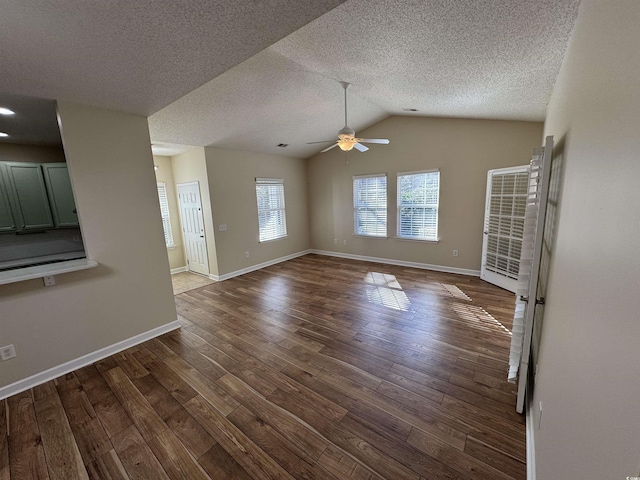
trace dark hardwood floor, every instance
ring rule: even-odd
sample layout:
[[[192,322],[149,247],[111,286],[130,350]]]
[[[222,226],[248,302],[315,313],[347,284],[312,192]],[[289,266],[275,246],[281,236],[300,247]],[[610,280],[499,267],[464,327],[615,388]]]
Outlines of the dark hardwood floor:
[[[63,479],[392,479],[525,479],[525,420],[515,412],[515,387],[505,381],[514,295],[471,277],[313,255],[306,256],[175,296],[182,328],[0,402],[0,480],[38,478]]]

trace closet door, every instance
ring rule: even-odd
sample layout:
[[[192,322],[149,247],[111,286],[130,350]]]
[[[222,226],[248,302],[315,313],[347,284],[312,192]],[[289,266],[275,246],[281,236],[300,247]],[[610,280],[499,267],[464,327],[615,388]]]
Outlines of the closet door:
[[[13,205],[13,210],[17,224],[17,230],[28,230],[50,228],[54,226],[53,218],[49,206],[49,202],[40,164],[35,163],[5,162],[5,180],[10,192],[10,201]]]

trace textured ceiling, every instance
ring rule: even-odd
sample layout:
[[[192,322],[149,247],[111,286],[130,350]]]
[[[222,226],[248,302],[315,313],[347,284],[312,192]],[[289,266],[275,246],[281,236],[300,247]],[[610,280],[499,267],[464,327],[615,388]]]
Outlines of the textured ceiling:
[[[530,120],[542,120],[578,9],[578,0],[347,0],[318,0],[302,2],[291,0],[178,1],[160,0],[85,2],[77,0],[3,0],[0,18],[0,92],[70,100],[148,116],[155,153],[170,154],[186,149],[180,145],[214,146],[306,158],[322,149],[323,145],[307,146],[306,142],[333,139],[343,124],[343,98],[339,80],[352,82],[349,100],[349,125],[359,131],[391,114],[407,114],[402,108],[418,108],[417,115]],[[290,144],[285,148],[275,147],[279,143]]]
[[[3,0],[0,9],[0,89],[5,92],[47,98],[73,100],[88,104],[145,115],[153,113],[272,44],[345,0],[317,0],[300,2],[296,0],[141,0],[91,1],[69,0]]]
[[[350,0],[192,92],[150,117],[150,129],[153,140],[273,153],[305,158],[321,150],[323,145],[307,146],[306,142],[334,138],[343,124],[343,98],[338,79],[353,83],[349,91],[349,124],[358,131],[391,114],[407,114],[403,108],[416,108],[418,115],[542,121],[578,9],[578,0],[415,1],[381,0]],[[290,144],[286,149],[275,147],[279,143]]]

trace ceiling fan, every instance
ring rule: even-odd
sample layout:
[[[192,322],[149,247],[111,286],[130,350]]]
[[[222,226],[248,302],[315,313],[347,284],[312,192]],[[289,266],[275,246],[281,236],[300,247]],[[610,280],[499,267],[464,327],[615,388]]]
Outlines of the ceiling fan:
[[[344,151],[349,151],[354,148],[361,152],[366,152],[369,148],[362,143],[383,144],[389,144],[389,139],[365,139],[355,137],[355,132],[352,128],[348,127],[347,120],[347,90],[351,83],[344,82],[340,82],[344,90],[345,106],[345,125],[338,133],[338,139],[318,142],[310,142],[306,144],[313,144],[335,142],[334,144],[321,151],[321,154],[337,146]]]

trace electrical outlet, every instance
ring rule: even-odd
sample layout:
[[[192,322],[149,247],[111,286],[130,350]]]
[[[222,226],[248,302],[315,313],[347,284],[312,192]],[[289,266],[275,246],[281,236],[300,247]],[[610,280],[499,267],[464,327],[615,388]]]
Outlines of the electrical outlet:
[[[248,258],[250,258],[250,252],[246,251],[245,253],[245,257]]]
[[[10,359],[16,357],[16,354],[15,349],[13,344],[0,348],[0,359],[1,361],[5,361]]]
[[[51,286],[56,284],[55,279],[53,275],[49,275],[51,276],[47,276],[43,277],[44,285],[47,286]]]
[[[343,240],[343,245],[345,245],[346,247],[347,243],[347,240],[345,240],[347,239]]]
[[[337,238],[334,238],[334,244],[337,244],[338,242]]]
[[[453,255],[454,257],[458,257],[459,255],[459,251],[457,250],[453,250]]]

